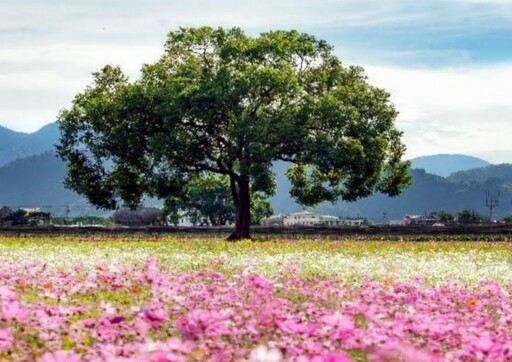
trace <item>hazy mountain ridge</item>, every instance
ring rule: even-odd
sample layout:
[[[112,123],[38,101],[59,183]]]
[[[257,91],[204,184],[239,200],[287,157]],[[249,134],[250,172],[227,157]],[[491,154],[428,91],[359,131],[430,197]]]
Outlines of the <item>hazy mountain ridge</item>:
[[[74,192],[65,188],[63,184],[66,173],[66,165],[58,158],[54,152],[50,151],[42,154],[15,160],[6,165],[0,167],[0,206],[4,205],[13,208],[40,208],[45,211],[49,211],[57,215],[63,215],[68,206],[72,215],[79,214],[94,214],[103,213],[88,204],[86,200]]]
[[[324,202],[315,209],[320,212],[340,216],[365,216],[376,222],[402,219],[407,214],[419,214],[442,210],[455,213],[465,209],[473,209],[482,214],[487,215],[488,211],[485,205],[485,193],[500,194],[500,205],[496,210],[495,215],[499,217],[512,214],[512,165],[508,164],[502,165],[493,165],[466,171],[460,171],[447,178],[429,173],[422,169],[412,169],[413,184],[398,197],[392,198],[379,194],[352,203],[338,202],[334,204]],[[276,212],[294,212],[303,208],[287,195],[289,184],[285,175],[287,165],[281,163],[275,166],[278,183],[277,194],[271,199]]]
[[[474,209],[481,213],[486,213],[485,202],[485,192],[500,193],[500,205],[495,215],[502,216],[510,214],[512,195],[512,164],[491,165],[485,161],[471,156],[459,155],[434,155],[411,160],[413,167],[423,166],[424,169],[412,169],[413,185],[397,198],[390,198],[383,195],[377,195],[351,203],[339,202],[335,204],[325,203],[316,208],[319,212],[342,216],[365,216],[376,222],[384,220],[402,219],[406,213],[421,213],[441,210],[456,212],[466,208]],[[57,215],[62,215],[68,204],[73,214],[99,212],[88,204],[85,199],[73,192],[64,188],[63,181],[66,174],[66,165],[54,154],[53,146],[58,140],[58,127],[55,123],[46,126],[34,134],[19,133],[0,127],[0,205],[7,205],[13,207],[38,207],[46,209]],[[277,179],[277,193],[271,199],[276,214],[298,211],[304,209],[289,196],[290,184],[285,174],[290,164],[279,162],[274,165]],[[453,170],[447,178],[431,173],[433,172],[444,173]],[[484,165],[482,167],[467,169],[472,164]],[[453,162],[460,159],[460,165]]]
[[[13,131],[7,128],[0,126],[0,166],[5,165],[12,161],[17,159],[40,154],[52,150],[59,137],[59,131],[57,123],[52,123],[43,127],[35,133],[25,133]]]
[[[490,163],[482,159],[477,157],[459,154],[438,154],[434,155],[417,157],[411,160],[411,169],[423,169],[428,173],[440,176],[447,177],[456,172],[489,166]]]
[[[398,197],[392,198],[382,195],[375,195],[366,199],[359,200],[355,204],[360,214],[366,216],[375,221],[381,221],[385,212],[387,220],[396,219],[401,219],[407,214],[422,214],[442,210],[453,213],[459,212],[464,209],[472,209],[486,216],[488,211],[485,205],[485,196],[487,191],[495,194],[500,193],[500,206],[494,214],[499,217],[511,214],[512,190],[509,185],[495,178],[489,178],[482,182],[462,183],[451,181],[445,178],[427,173],[423,170],[412,169],[411,173],[413,177],[413,184]]]
[[[351,203],[339,202],[335,204],[325,203],[316,208],[319,212],[341,216],[365,216],[376,222],[382,221],[385,213],[386,220],[401,219],[408,213],[415,214],[441,210],[456,212],[466,208],[474,209],[481,213],[486,213],[485,203],[485,192],[490,191],[494,193],[500,192],[500,201],[502,206],[497,209],[496,215],[501,216],[509,214],[512,197],[511,179],[504,180],[493,176],[491,170],[500,170],[501,174],[508,172],[512,175],[512,165],[498,165],[491,167],[464,172],[480,176],[483,171],[490,176],[483,181],[461,182],[428,173],[423,170],[412,170],[413,185],[397,198],[390,198],[383,195],[377,195]],[[70,190],[65,189],[63,183],[66,173],[65,165],[52,151],[43,154],[16,160],[0,168],[0,205],[7,205],[13,207],[38,207],[45,208],[61,216],[68,204],[73,214],[88,213],[99,213],[85,201],[86,200]],[[304,209],[288,195],[290,185],[284,174],[289,165],[282,163],[275,166],[278,182],[277,193],[271,199],[276,213],[298,211]],[[470,179],[457,173],[453,178],[458,177],[468,180]]]
[[[494,178],[504,183],[512,184],[512,164],[508,164],[489,165],[489,166],[463,171],[459,171],[452,174],[447,178],[453,182],[467,183],[478,182],[485,182],[486,180]]]

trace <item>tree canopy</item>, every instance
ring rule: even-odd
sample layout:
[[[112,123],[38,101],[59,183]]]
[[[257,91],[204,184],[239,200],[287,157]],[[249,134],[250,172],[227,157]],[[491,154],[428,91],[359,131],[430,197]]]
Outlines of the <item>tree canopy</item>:
[[[189,182],[210,172],[227,177],[236,211],[236,225],[232,239],[249,237],[251,191],[271,195],[276,187],[271,165],[278,159],[294,164],[287,174],[293,184],[291,195],[304,205],[311,206],[323,201],[334,201],[340,198],[350,202],[378,191],[395,197],[410,181],[408,163],[402,160],[405,149],[394,123],[397,114],[386,91],[369,84],[362,68],[343,65],[327,42],[297,31],[269,31],[252,38],[238,28],[230,29],[202,27],[181,29],[169,33],[163,55],[158,61],[143,66],[140,79],[131,82],[118,67],[106,66],[94,75],[94,83],[76,96],[70,109],[62,111],[59,120],[61,135],[58,152],[68,165],[67,186],[84,195],[97,207],[116,208],[120,201],[134,208],[144,195],[166,199],[184,196]]]
[[[474,211],[475,210],[466,209],[457,214],[457,219],[458,223],[463,224],[479,224],[483,222],[484,221],[484,217],[480,214]]]

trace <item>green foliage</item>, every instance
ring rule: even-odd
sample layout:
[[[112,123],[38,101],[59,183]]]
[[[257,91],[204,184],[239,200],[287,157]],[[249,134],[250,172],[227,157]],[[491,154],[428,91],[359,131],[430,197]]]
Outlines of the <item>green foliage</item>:
[[[458,223],[463,224],[479,224],[483,222],[484,221],[484,217],[478,213],[473,210],[466,209],[462,211],[457,215],[457,219]]]
[[[27,225],[28,223],[28,216],[27,212],[21,209],[17,209],[19,210],[14,211],[9,215],[6,216],[2,218],[2,223],[6,223],[14,226],[23,225]]]
[[[430,213],[430,217],[436,218],[438,220],[443,223],[449,224],[454,222],[455,220],[455,216],[452,214],[448,212],[444,211],[438,211]]]
[[[191,180],[187,186],[187,193],[185,197],[181,199],[172,198],[168,200],[164,208],[167,219],[173,224],[177,225],[182,217],[189,217],[190,221],[195,225],[203,225],[205,224],[217,226],[230,224],[235,222],[236,216],[236,210],[230,188],[229,179],[224,176],[220,176],[213,174],[205,174],[203,177]],[[253,192],[251,196],[251,224],[259,224],[263,218],[271,216],[273,212],[272,206],[266,197],[260,193]]]
[[[502,222],[506,223],[510,224],[508,223],[512,223],[512,216],[505,216],[507,217],[503,217],[501,220]]]
[[[97,216],[89,215],[83,215],[79,216],[70,218],[61,216],[52,218],[52,224],[55,225],[96,225],[107,226],[111,224],[109,218]]]
[[[258,225],[262,223],[263,219],[272,216],[274,212],[272,205],[266,197],[260,193],[254,193],[251,197],[251,225]]]
[[[104,217],[88,215],[81,215],[83,216],[78,216],[74,218],[71,220],[72,224],[85,225],[100,225],[105,226],[110,225],[110,222],[108,218]]]
[[[188,193],[186,201],[183,204],[183,209],[190,218],[193,224],[203,224],[205,221],[211,225],[225,225],[229,223],[233,223],[235,218],[235,211],[229,187],[229,180],[224,177],[209,175],[204,177],[193,180],[188,186]]]
[[[208,171],[227,177],[237,214],[235,238],[249,237],[251,192],[271,195],[276,187],[271,165],[280,159],[294,164],[288,175],[292,183],[291,195],[304,205],[314,205],[324,200],[333,201],[339,198],[352,201],[378,191],[394,196],[409,184],[408,163],[402,160],[405,150],[400,133],[393,124],[397,114],[385,91],[368,84],[361,67],[344,67],[329,44],[310,35],[291,31],[270,31],[251,38],[238,28],[227,29],[185,28],[169,33],[163,56],[157,62],[143,66],[140,80],[131,83],[118,67],[107,66],[94,75],[94,83],[75,97],[72,108],[62,112],[59,119],[61,137],[57,152],[68,164],[67,186],[86,196],[92,204],[105,208],[115,208],[121,200],[132,207],[137,206],[144,195],[168,199],[186,197],[189,183]]]
[[[32,212],[28,212],[22,209],[18,209],[9,214],[4,216],[5,217],[0,218],[0,225],[25,226],[33,226],[44,225],[49,224],[50,220],[50,213],[37,211]]]

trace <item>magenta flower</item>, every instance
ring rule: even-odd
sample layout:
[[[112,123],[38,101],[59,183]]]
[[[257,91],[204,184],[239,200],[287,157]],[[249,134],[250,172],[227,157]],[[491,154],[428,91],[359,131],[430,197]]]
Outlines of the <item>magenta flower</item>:
[[[10,320],[14,320],[22,323],[26,321],[28,317],[28,309],[21,303],[15,300],[13,301],[4,301],[1,305],[2,311],[1,315],[6,319]]]
[[[7,351],[13,346],[14,342],[14,338],[10,330],[8,329],[0,329],[0,350],[1,352],[5,352]]]
[[[247,281],[248,285],[266,292],[270,292],[273,290],[273,286],[271,282],[267,279],[261,276],[256,275],[252,275],[252,276],[247,277]]]
[[[64,350],[60,350],[58,351],[45,353],[39,360],[39,362],[81,362],[82,360],[80,356],[75,353],[71,351]]]
[[[229,332],[224,323],[224,318],[220,313],[216,312],[201,310],[195,310],[190,312],[187,317],[179,318],[176,323],[176,326],[186,339],[195,339],[203,337],[214,337],[226,334]]]
[[[321,362],[352,362],[352,358],[351,360],[346,354],[339,352],[330,352],[321,356]]]

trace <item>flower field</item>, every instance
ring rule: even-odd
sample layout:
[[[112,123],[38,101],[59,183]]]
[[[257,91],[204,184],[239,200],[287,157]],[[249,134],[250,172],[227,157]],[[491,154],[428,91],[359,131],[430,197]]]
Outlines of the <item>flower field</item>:
[[[512,246],[505,243],[433,242],[416,243],[309,240],[275,240],[229,243],[211,238],[191,238],[127,239],[99,236],[84,238],[0,238],[0,360],[53,362],[62,361],[153,361],[157,362],[186,361],[327,361],[512,361]]]

